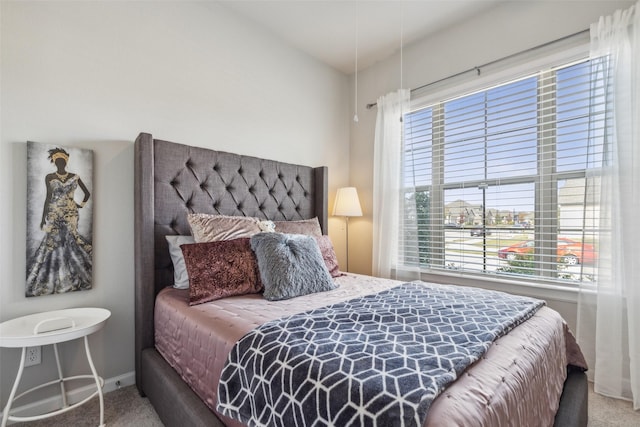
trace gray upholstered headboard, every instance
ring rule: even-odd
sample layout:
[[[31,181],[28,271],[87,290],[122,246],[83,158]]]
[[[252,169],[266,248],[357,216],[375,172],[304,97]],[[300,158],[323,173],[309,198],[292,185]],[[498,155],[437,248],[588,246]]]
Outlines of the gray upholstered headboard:
[[[275,220],[297,220],[318,217],[323,233],[327,233],[327,194],[328,172],[326,167],[312,167],[296,165],[189,146],[155,139],[150,134],[141,133],[135,141],[135,237],[136,376],[139,383],[141,350],[154,346],[153,312],[156,293],[173,283],[173,272],[165,235],[190,234],[186,216],[191,212],[257,217]]]

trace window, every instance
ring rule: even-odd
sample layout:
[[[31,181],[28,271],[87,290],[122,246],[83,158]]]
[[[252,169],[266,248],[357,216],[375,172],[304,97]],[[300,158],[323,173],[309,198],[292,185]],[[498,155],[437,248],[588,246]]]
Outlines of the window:
[[[493,275],[565,285],[594,280],[597,273],[599,174],[605,130],[602,97],[597,95],[599,82],[592,77],[590,60],[585,60],[541,72],[467,95],[443,101],[404,115],[403,160],[403,200],[399,265],[431,270],[455,270],[463,274]]]

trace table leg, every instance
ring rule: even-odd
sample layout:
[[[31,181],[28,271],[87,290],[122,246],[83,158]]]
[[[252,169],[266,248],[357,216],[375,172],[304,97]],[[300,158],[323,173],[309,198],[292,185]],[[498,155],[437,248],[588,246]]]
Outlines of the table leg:
[[[2,418],[1,427],[5,427],[8,419],[10,410],[23,372],[25,360],[26,352],[26,347],[23,347],[22,350],[19,369],[18,370],[14,384],[11,391],[6,405],[4,409]]]
[[[63,378],[59,357],[59,355],[56,342],[53,345],[57,367],[60,384],[62,399],[62,407],[64,408],[68,407],[68,405],[65,386],[64,381],[64,376]]]
[[[98,375],[93,363],[89,347],[88,336],[84,336],[84,340],[86,353],[87,357],[90,367],[92,373],[95,380],[99,398],[100,406],[100,427],[105,426],[104,421],[104,405],[102,388],[101,381],[100,377]]]

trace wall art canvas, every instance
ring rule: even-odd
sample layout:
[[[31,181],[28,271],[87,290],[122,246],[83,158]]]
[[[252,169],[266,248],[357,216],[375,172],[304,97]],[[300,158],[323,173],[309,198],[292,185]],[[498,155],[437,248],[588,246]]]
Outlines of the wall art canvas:
[[[27,142],[27,238],[26,297],[63,293],[92,289],[92,278],[93,176],[93,151],[32,142]]]

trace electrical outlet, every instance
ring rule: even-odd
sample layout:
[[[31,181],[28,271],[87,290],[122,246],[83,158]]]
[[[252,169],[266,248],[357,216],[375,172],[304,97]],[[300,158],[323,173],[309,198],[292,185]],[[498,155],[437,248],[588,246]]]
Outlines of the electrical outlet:
[[[25,355],[25,362],[24,366],[26,367],[41,364],[41,346],[36,346],[34,347],[27,347]]]

